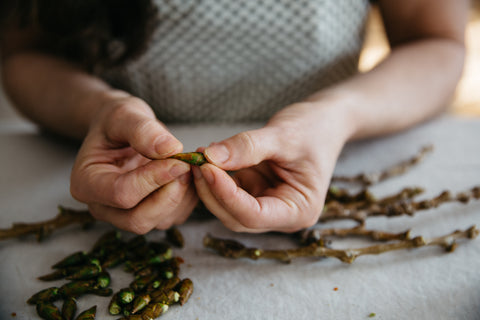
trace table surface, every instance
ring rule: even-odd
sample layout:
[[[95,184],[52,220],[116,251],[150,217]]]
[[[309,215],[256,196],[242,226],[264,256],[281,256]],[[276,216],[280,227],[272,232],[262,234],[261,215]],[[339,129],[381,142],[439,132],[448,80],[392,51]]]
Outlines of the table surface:
[[[236,234],[226,229],[215,219],[186,221],[180,228],[186,239],[186,247],[173,252],[185,259],[180,276],[191,278],[195,285],[194,293],[187,305],[172,307],[162,319],[367,319],[372,312],[376,319],[480,319],[480,240],[463,241],[455,252],[447,254],[440,248],[432,247],[392,252],[376,256],[362,256],[350,265],[334,259],[298,259],[289,264],[267,261],[233,260],[220,257],[202,247],[202,238],[207,233],[222,237],[235,238],[249,245],[267,248],[285,248],[295,245],[286,237],[269,234],[256,235]],[[414,155],[423,145],[433,144],[436,150],[422,162],[404,175],[390,179],[370,188],[375,195],[382,196],[394,193],[407,186],[422,186],[427,190],[420,198],[433,196],[446,189],[459,192],[480,184],[480,119],[463,119],[445,116],[400,134],[349,144],[344,150],[337,165],[336,174],[352,174],[376,171]],[[58,204],[81,209],[86,207],[71,198],[69,191],[69,174],[78,146],[42,135],[32,126],[23,122],[0,120],[0,227],[5,228],[16,222],[33,222],[53,218]],[[96,238],[111,227],[99,222],[93,229],[85,231],[76,226],[59,231],[42,243],[37,243],[33,237],[0,242],[0,319],[10,319],[13,311],[18,319],[36,319],[35,308],[26,304],[25,300],[37,291],[52,285],[61,285],[63,281],[46,283],[35,278],[49,272],[52,264],[72,252],[90,249]],[[449,233],[456,229],[465,229],[474,224],[480,225],[480,201],[467,204],[450,204],[409,217],[369,219],[367,227],[396,232],[411,229],[413,234],[431,237]],[[255,126],[213,126],[186,127],[174,126],[170,129],[184,144],[187,151]],[[86,296],[79,300],[79,310],[98,304],[97,319],[115,319],[105,311],[109,298]],[[119,268],[113,270],[112,289],[117,290],[127,285],[132,279]],[[365,241],[333,241],[334,246],[360,246]],[[164,231],[155,231],[146,236],[151,240],[163,239]]]

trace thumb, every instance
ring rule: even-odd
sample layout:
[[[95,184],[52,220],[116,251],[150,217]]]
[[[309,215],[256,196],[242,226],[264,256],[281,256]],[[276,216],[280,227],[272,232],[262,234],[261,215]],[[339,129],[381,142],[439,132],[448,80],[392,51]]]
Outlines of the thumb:
[[[175,138],[162,123],[158,121],[152,113],[139,109],[124,111],[119,111],[121,114],[111,117],[113,121],[109,121],[110,125],[107,125],[106,132],[107,138],[110,142],[122,144],[127,143],[138,152],[148,158],[153,159],[161,159],[182,151],[183,147],[182,143]]]
[[[280,151],[278,136],[271,127],[264,127],[264,128],[242,132],[218,143],[213,143],[203,151],[209,162],[225,170],[236,170],[258,164],[263,161],[273,158],[276,153]]]

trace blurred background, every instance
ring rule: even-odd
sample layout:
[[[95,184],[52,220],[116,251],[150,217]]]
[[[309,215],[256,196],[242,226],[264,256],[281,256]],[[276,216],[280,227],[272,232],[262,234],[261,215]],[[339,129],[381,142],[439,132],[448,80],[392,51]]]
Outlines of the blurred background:
[[[458,86],[456,95],[448,111],[457,115],[468,116],[480,116],[480,0],[472,0],[472,7],[470,11],[470,17],[466,32],[466,37],[467,53],[463,76]],[[367,37],[364,49],[361,56],[360,63],[360,70],[365,71],[370,69],[382,59],[389,51],[387,42],[380,15],[377,9],[373,8],[370,15],[367,30]]]
[[[467,54],[463,77],[458,86],[456,95],[448,111],[457,115],[469,117],[480,117],[480,0],[472,0],[472,6],[469,21],[466,32]],[[380,15],[377,9],[373,8],[369,18],[366,43],[360,59],[360,69],[364,71],[368,70],[381,60],[389,51]],[[19,120],[19,116],[15,111],[8,103],[3,93],[0,81],[0,120]]]

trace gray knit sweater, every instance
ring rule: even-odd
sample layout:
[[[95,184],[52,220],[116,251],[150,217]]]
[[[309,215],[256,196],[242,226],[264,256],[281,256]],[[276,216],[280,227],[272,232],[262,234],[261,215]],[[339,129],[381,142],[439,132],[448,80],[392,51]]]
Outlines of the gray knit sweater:
[[[157,0],[160,22],[148,51],[138,59],[124,67],[112,70],[102,76],[110,83],[140,97],[150,104],[162,122],[233,122],[264,121],[277,111],[290,104],[301,100],[314,92],[348,77],[357,72],[359,54],[363,40],[364,29],[369,7],[369,0]]]

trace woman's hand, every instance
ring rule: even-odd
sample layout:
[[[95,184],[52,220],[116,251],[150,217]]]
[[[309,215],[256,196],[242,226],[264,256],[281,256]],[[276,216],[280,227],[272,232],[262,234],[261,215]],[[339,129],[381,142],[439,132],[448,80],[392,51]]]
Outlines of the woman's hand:
[[[465,25],[468,20],[469,1],[428,0],[424,1],[407,0],[403,1],[380,0],[379,6],[392,49],[389,55],[369,72],[361,73],[322,90],[308,98],[308,102],[293,105],[281,111],[263,128],[242,133],[206,148],[204,152],[211,163],[194,169],[195,183],[198,195],[210,211],[214,214],[228,227],[236,231],[259,232],[271,230],[294,231],[311,225],[316,222],[322,210],[324,199],[337,157],[346,141],[389,134],[403,130],[430,118],[444,110],[454,92],[462,72],[465,53],[464,37]],[[223,170],[236,170],[232,178]],[[441,69],[442,77],[435,76]]]
[[[125,95],[109,100],[100,110],[94,120],[79,152],[71,174],[71,194],[79,201],[87,203],[92,214],[95,218],[109,222],[118,227],[142,235],[154,228],[165,229],[172,225],[184,222],[197,203],[197,197],[191,180],[190,165],[178,160],[168,159],[169,156],[182,151],[183,146],[156,118],[149,106],[140,99]]]
[[[348,117],[341,117],[340,109],[322,108],[312,103],[305,102],[296,104],[286,108],[273,117],[264,128],[243,132],[221,142],[213,144],[203,150],[210,163],[193,168],[197,193],[208,209],[215,215],[230,229],[241,232],[263,232],[272,230],[287,232],[291,232],[308,227],[316,223],[322,211],[325,197],[338,155],[351,132],[346,122]],[[232,177],[224,170],[234,171]]]

